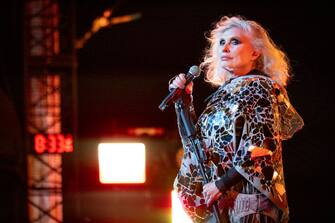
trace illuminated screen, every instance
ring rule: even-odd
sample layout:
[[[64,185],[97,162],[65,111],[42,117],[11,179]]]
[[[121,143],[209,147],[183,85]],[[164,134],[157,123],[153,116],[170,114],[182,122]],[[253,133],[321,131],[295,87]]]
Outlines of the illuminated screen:
[[[100,182],[105,184],[112,183],[144,183],[146,179],[145,172],[145,145],[142,143],[100,143],[98,146],[99,173]]]

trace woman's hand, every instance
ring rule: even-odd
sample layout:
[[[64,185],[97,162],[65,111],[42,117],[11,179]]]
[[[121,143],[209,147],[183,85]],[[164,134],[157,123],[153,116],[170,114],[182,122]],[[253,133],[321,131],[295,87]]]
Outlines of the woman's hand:
[[[216,188],[215,182],[211,182],[206,184],[203,186],[203,194],[206,201],[208,207],[212,205],[214,201],[218,200],[219,198],[222,194],[217,187]]]
[[[193,88],[193,82],[191,82],[186,86],[186,89],[185,87],[186,80],[185,78],[185,74],[183,73],[181,73],[175,77],[169,85],[169,89],[177,88],[184,89],[184,87],[186,92],[186,93],[191,94],[192,94]]]

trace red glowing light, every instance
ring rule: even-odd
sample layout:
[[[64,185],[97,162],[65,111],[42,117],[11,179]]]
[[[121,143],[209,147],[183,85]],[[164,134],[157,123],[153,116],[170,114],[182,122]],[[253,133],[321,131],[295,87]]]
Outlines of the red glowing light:
[[[36,134],[34,137],[34,151],[39,154],[46,153],[51,153],[53,154],[58,153],[73,152],[73,136],[69,134],[65,135],[61,134],[46,134],[48,135],[40,134]]]
[[[128,128],[127,131],[129,135],[138,136],[146,136],[144,135],[151,136],[160,136],[164,135],[165,131],[165,129],[164,128],[156,127],[138,127],[134,128]]]

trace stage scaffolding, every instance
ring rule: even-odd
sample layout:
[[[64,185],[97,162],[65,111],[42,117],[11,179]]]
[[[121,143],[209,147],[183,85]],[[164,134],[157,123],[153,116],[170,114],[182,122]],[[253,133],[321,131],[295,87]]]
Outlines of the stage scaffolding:
[[[62,168],[62,154],[45,153],[41,154],[37,154],[33,149],[33,136],[38,133],[45,134],[71,133],[76,140],[76,58],[74,46],[74,29],[73,1],[66,1],[61,4],[61,0],[27,0],[25,4],[24,42],[25,48],[24,58],[25,70],[25,90],[26,128],[27,166],[28,189],[27,198],[27,205],[29,222],[51,223],[64,221],[63,212],[63,191]]]

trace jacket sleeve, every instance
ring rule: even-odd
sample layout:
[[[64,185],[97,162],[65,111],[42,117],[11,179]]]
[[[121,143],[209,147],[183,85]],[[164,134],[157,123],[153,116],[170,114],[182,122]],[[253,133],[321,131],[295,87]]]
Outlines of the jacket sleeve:
[[[239,173],[234,167],[231,167],[224,175],[214,182],[216,186],[223,194],[227,191],[233,186],[240,182],[243,178]],[[241,116],[235,120],[234,126],[235,132],[234,130],[235,138],[235,146],[233,147],[238,147],[240,143],[244,124],[245,122],[244,118]]]
[[[268,197],[278,207],[285,213],[288,212],[282,162],[282,152],[280,132],[280,116],[278,111],[278,107],[275,86],[273,82],[267,78],[249,80],[244,86],[246,91],[253,93],[247,94],[239,94],[239,100],[245,102],[241,108],[241,114],[245,120],[241,140],[234,157],[233,162],[234,168],[247,180],[262,193]]]

